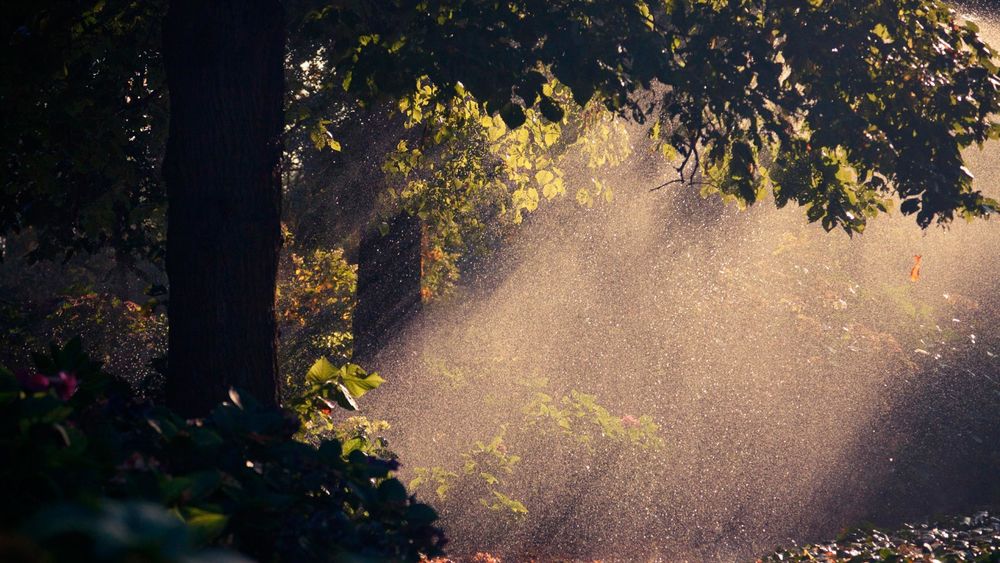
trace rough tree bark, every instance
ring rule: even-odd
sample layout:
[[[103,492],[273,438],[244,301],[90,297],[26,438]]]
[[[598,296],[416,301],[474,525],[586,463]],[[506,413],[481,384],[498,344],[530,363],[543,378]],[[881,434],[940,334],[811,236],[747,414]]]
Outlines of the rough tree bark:
[[[172,0],[164,24],[164,55],[170,98],[170,126],[164,170],[168,196],[167,271],[169,282],[169,341],[166,403],[186,416],[202,416],[227,396],[230,385],[242,389],[267,406],[278,404],[278,388],[274,302],[278,255],[281,243],[280,226],[281,185],[280,171],[283,100],[284,15],[281,0]]]

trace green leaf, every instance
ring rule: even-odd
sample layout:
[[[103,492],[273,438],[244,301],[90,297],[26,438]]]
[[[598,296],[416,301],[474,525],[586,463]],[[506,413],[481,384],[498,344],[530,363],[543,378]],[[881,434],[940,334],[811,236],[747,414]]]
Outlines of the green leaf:
[[[0,364],[0,404],[5,404],[11,402],[19,396],[20,392],[20,387],[13,373]]]
[[[383,502],[394,503],[402,503],[406,501],[407,495],[405,487],[398,479],[393,478],[383,481],[378,488],[379,497]]]
[[[348,454],[353,451],[358,450],[362,450],[364,446],[364,439],[357,437],[343,442],[343,450],[344,454]],[[411,489],[413,486],[412,481],[411,483]]]
[[[873,27],[873,33],[878,37],[882,39],[883,42],[887,44],[892,42],[893,40],[891,36],[888,31],[887,27],[883,24],[879,23]]]
[[[510,102],[508,102],[501,107],[500,111],[500,115],[507,127],[511,129],[515,129],[523,124],[526,120],[526,116],[521,106]]]
[[[541,73],[536,71],[532,71],[525,74],[517,90],[518,95],[523,99],[527,107],[531,107],[547,81],[546,77]]]
[[[358,366],[354,364],[349,364],[340,369],[342,373],[341,378],[343,384],[354,398],[359,398],[369,391],[377,388],[385,381],[376,373],[368,374]]]
[[[315,148],[318,150],[322,149],[326,145],[326,140],[323,135],[319,130],[313,129],[309,135],[310,139],[313,143]]]
[[[410,523],[428,525],[437,520],[439,516],[433,508],[425,504],[416,503],[409,506],[406,511],[406,518]]]
[[[561,122],[565,114],[564,110],[560,106],[560,105],[547,96],[543,95],[539,103],[539,110],[544,118],[552,122]]]
[[[322,383],[336,378],[339,374],[339,370],[325,358],[319,358],[310,368],[306,375],[307,382]]]
[[[586,106],[596,91],[594,83],[584,80],[582,81],[571,85],[571,91],[575,102],[582,107]]]
[[[538,184],[543,186],[550,183],[555,179],[555,175],[551,172],[547,170],[539,170],[535,175],[535,179]]]
[[[732,145],[731,150],[733,159],[738,161],[744,165],[748,165],[754,161],[753,153],[751,147],[746,142],[737,142]]]
[[[343,408],[350,411],[357,411],[359,408],[350,391],[341,383],[336,383],[333,389],[332,397],[336,403]],[[327,401],[327,406],[332,407]]]
[[[564,192],[564,188],[563,183],[561,179],[557,179],[556,181],[543,185],[543,191],[542,193],[545,198],[549,200]]]
[[[216,490],[222,484],[222,474],[215,470],[198,471],[182,477],[171,478],[163,482],[160,486],[164,501],[169,504],[181,502],[189,502],[200,499]]]
[[[497,509],[504,507],[508,509],[515,514],[524,515],[528,513],[528,511],[524,504],[498,491],[492,491],[493,494],[499,502],[494,504],[493,508]]]
[[[184,520],[192,530],[199,544],[207,543],[218,537],[225,529],[228,523],[229,518],[227,515],[200,509],[193,507],[186,507],[181,510],[181,514]]]

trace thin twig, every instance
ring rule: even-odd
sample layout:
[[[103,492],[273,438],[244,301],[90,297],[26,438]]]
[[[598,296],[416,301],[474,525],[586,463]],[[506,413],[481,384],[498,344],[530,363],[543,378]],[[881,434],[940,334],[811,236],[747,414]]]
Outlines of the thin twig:
[[[668,181],[650,189],[650,191],[654,191],[658,190],[675,183],[683,183],[683,179],[678,178],[673,180]]]

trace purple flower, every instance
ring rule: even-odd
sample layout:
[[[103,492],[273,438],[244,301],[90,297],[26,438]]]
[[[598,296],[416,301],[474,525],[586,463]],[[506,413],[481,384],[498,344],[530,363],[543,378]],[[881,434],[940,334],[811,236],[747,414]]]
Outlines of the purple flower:
[[[54,386],[56,388],[57,394],[64,401],[69,399],[77,390],[79,386],[79,382],[74,373],[60,372]]]
[[[27,391],[34,392],[46,391],[50,387],[51,381],[44,375],[37,372],[32,372],[22,369],[16,371],[15,376],[22,388]]]
[[[75,373],[62,371],[56,377],[50,377],[38,372],[33,372],[21,369],[15,372],[15,376],[20,385],[25,391],[32,392],[43,392],[50,389],[56,392],[56,394],[61,400],[65,401],[72,397],[79,388],[79,381]]]

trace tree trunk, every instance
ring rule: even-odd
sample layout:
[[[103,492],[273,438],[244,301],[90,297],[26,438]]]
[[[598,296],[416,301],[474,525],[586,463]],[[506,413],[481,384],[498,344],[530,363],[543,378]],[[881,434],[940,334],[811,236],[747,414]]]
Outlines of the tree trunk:
[[[395,216],[390,223],[388,232],[384,235],[376,229],[369,230],[362,236],[358,256],[358,277],[353,327],[354,344],[353,361],[364,364],[374,356],[391,338],[393,334],[421,306],[421,259],[422,225],[420,219],[404,212]]]
[[[281,0],[172,0],[164,24],[164,55],[170,98],[170,126],[164,170],[168,196],[167,271],[169,282],[169,343],[166,394],[167,404],[186,416],[202,416],[227,397],[229,387],[236,387],[267,406],[278,404],[278,388],[274,307],[277,261],[281,243],[280,226],[281,185],[280,170],[284,80],[284,15]]]

